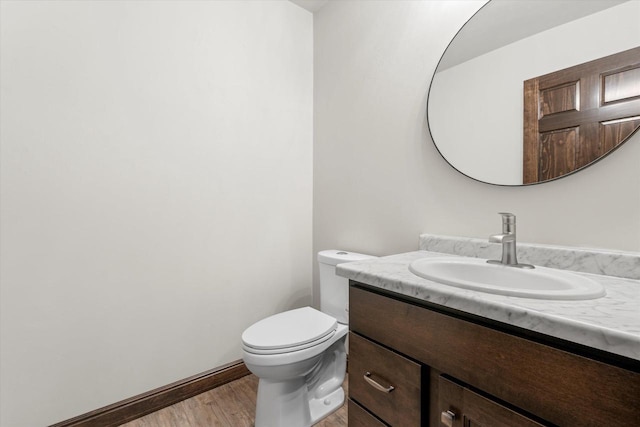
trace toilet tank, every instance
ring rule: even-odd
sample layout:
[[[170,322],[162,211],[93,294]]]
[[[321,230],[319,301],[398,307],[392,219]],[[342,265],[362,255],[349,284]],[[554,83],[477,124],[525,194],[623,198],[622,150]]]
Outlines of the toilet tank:
[[[320,288],[320,309],[321,311],[334,317],[342,324],[348,324],[348,279],[335,275],[336,265],[342,263],[376,258],[374,256],[339,250],[325,250],[318,253]]]

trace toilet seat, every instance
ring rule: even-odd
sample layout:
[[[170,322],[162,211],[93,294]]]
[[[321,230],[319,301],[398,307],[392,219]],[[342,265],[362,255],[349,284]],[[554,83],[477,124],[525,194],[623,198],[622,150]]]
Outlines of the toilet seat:
[[[338,323],[336,319],[310,307],[303,307],[274,315],[257,322],[245,330],[242,336],[243,347],[245,351],[256,354],[281,354],[309,348],[320,344],[330,339],[335,335]]]

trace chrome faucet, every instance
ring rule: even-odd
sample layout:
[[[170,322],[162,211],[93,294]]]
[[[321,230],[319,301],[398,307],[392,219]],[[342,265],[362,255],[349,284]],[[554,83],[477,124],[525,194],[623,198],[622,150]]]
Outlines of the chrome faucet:
[[[501,212],[498,214],[502,215],[502,234],[493,235],[489,237],[489,242],[502,244],[502,260],[489,260],[486,262],[493,264],[499,264],[512,267],[523,268],[527,268],[531,269],[536,267],[529,264],[521,264],[517,262],[516,247],[516,219],[514,214]]]

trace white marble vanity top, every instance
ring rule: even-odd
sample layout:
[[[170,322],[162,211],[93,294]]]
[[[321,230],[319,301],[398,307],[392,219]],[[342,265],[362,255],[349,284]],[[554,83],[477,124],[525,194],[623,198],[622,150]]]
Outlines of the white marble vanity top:
[[[372,286],[508,324],[627,357],[640,361],[640,280],[579,272],[574,274],[585,275],[601,283],[606,289],[606,296],[598,299],[577,301],[540,300],[491,294],[448,286],[418,277],[409,271],[408,266],[414,260],[427,257],[458,256],[431,251],[421,250],[364,261],[341,264],[336,267],[338,275]]]

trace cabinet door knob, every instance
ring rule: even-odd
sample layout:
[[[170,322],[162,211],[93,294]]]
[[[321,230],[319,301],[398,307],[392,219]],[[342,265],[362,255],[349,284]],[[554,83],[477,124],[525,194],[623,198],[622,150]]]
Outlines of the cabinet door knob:
[[[375,388],[376,389],[385,393],[389,393],[395,389],[396,388],[391,385],[385,387],[380,384],[371,378],[371,374],[370,372],[366,372],[363,377],[365,381]]]
[[[455,418],[455,413],[449,410],[441,412],[441,422],[443,426],[448,427],[453,427],[453,422]]]

